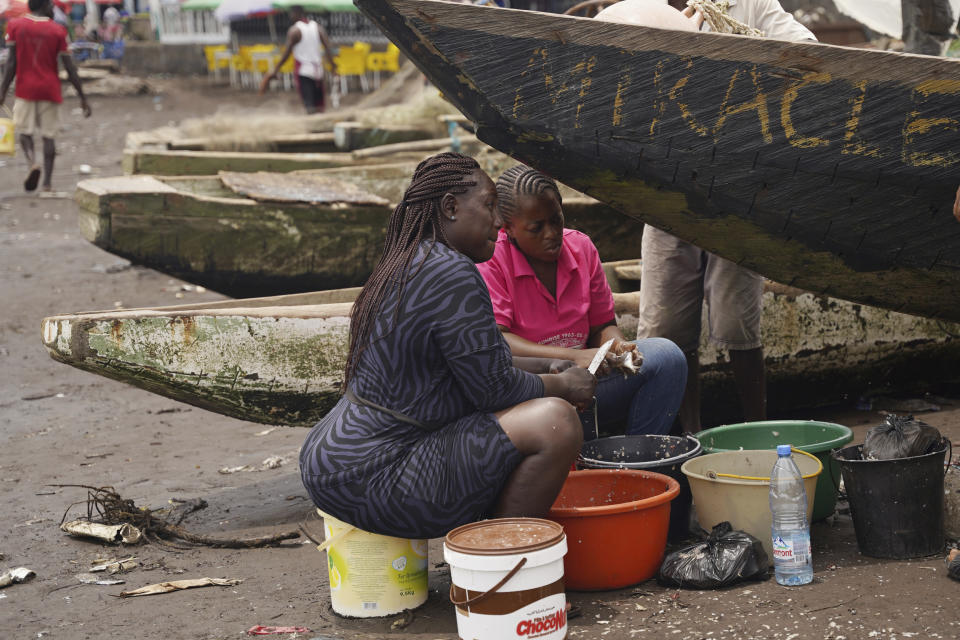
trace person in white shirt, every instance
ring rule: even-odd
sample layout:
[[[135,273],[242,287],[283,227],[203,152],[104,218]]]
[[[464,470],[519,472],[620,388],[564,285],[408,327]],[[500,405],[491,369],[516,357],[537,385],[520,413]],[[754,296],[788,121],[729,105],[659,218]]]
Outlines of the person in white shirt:
[[[303,6],[295,5],[290,7],[290,14],[294,22],[287,32],[286,47],[276,67],[263,79],[260,89],[261,95],[265,92],[269,84],[276,76],[279,70],[292,54],[295,62],[295,74],[300,95],[308,115],[325,109],[324,71],[323,61],[326,61],[330,69],[335,69],[331,53],[332,48],[326,33],[321,25],[307,16]]]
[[[707,301],[710,339],[728,350],[745,420],[751,421],[766,420],[766,381],[760,329],[761,304],[764,284],[761,276],[647,224],[644,228],[641,252],[642,264],[638,338],[663,337],[675,342],[686,354],[688,367],[687,387],[678,415],[681,430],[694,433],[701,429],[700,411],[699,356],[702,304]],[[816,40],[813,34],[783,9],[777,0],[729,0],[728,16],[748,26],[761,30],[767,38],[793,41]],[[611,6],[607,19],[600,13],[597,19],[636,22],[625,1]],[[686,0],[668,0],[672,7],[690,16],[694,13],[686,5]],[[637,1],[635,11],[649,11],[649,4]],[[704,21],[700,26],[700,31],[710,31],[710,26]]]

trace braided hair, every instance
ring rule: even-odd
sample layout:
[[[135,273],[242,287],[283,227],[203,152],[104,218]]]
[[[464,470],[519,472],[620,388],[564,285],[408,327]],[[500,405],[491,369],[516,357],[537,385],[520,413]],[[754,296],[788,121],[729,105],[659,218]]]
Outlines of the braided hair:
[[[553,179],[526,165],[516,165],[503,173],[496,181],[496,185],[499,213],[504,225],[508,224],[516,212],[516,201],[519,196],[528,195],[539,196],[549,189],[555,192],[558,202],[563,205],[558,186]]]
[[[394,321],[401,307],[399,303],[409,275],[408,268],[422,240],[430,239],[448,244],[440,220],[441,215],[440,200],[447,193],[458,195],[463,194],[478,183],[470,175],[481,167],[472,157],[450,152],[435,155],[421,162],[417,167],[401,202],[394,210],[389,219],[383,254],[356,300],[351,315],[349,350],[343,385],[344,390],[354,373],[361,355],[368,345],[377,314],[387,293],[395,288],[399,291]]]

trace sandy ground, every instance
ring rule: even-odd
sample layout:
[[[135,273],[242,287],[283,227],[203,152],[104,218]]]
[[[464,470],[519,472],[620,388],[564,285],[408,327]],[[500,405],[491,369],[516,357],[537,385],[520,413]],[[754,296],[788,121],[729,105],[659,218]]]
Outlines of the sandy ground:
[[[45,353],[38,334],[42,316],[73,311],[161,305],[217,299],[218,294],[180,290],[183,283],[141,268],[113,269],[119,260],[87,243],[77,231],[74,201],[23,195],[20,185],[27,167],[20,155],[0,165],[0,415],[0,550],[5,556],[0,566],[32,568],[37,579],[0,590],[0,638],[239,638],[253,625],[304,625],[313,630],[304,638],[456,638],[454,611],[445,598],[450,583],[438,540],[431,543],[430,598],[405,627],[391,628],[394,620],[343,620],[330,610],[324,558],[311,544],[294,542],[266,550],[193,549],[180,552],[153,545],[119,548],[68,538],[57,527],[69,506],[85,499],[85,489],[50,486],[57,484],[109,485],[141,506],[164,507],[172,499],[204,498],[210,505],[183,523],[194,532],[240,537],[294,530],[304,519],[313,531],[322,531],[297,476],[296,453],[306,431],[292,428],[271,429],[209,413],[54,362]],[[613,592],[568,594],[584,613],[570,622],[570,638],[945,638],[960,638],[960,584],[947,579],[942,556],[914,561],[886,561],[859,556],[849,514],[813,526],[815,583],[790,590],[770,580],[716,592],[674,591],[649,583]],[[70,99],[65,104],[54,188],[72,195],[80,164],[91,164],[94,175],[119,175],[123,134],[223,108],[265,105],[262,99],[194,82],[165,83],[161,97],[93,98],[94,118],[84,121]],[[95,559],[136,555],[141,566],[124,576],[125,586],[80,585],[76,577]],[[163,581],[204,577],[243,579],[242,584],[122,600],[115,597],[120,591]],[[854,427],[859,442],[879,414],[840,409],[791,417],[828,419]],[[960,401],[922,417],[960,444]],[[245,465],[257,467],[271,455],[287,460],[280,468],[223,475],[217,469]],[[265,101],[278,109],[297,109],[291,95]],[[86,513],[82,503],[70,513]]]

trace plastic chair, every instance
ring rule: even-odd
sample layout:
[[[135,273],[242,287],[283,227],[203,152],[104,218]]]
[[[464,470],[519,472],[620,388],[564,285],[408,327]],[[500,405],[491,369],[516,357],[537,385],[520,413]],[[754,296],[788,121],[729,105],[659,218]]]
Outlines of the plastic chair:
[[[380,72],[385,71],[395,73],[399,70],[399,50],[393,43],[389,43],[386,51],[369,53],[367,57],[367,61],[366,65],[368,70],[373,72],[374,82],[375,89],[380,87]]]
[[[334,59],[336,66],[336,71],[340,78],[340,85],[341,93],[345,95],[348,91],[348,78],[357,77],[363,92],[368,92],[369,88],[366,75],[367,67],[367,58],[371,47],[370,43],[354,42],[352,47],[341,47],[338,54]]]
[[[230,59],[231,55],[226,45],[208,45],[203,47],[204,55],[206,60],[208,73],[212,74],[215,80],[219,82],[220,69],[230,69]]]
[[[253,86],[258,86],[263,77],[270,72],[272,62],[276,54],[276,48],[272,45],[251,45],[239,47],[239,54],[243,59],[247,76]]]
[[[247,85],[250,68],[249,64],[245,57],[239,53],[231,55],[229,68],[230,74],[230,84],[234,87]]]

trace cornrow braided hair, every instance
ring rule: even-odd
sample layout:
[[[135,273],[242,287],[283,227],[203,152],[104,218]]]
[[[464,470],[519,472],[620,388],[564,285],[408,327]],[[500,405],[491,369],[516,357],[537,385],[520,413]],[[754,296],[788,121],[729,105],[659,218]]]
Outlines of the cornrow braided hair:
[[[430,239],[447,243],[440,220],[441,215],[440,200],[447,193],[458,195],[465,193],[478,182],[471,177],[480,166],[473,158],[456,153],[441,153],[426,159],[418,165],[400,203],[394,210],[389,219],[383,254],[355,302],[351,315],[349,350],[342,390],[346,389],[362,354],[368,345],[377,314],[387,293],[398,288],[398,300],[394,321],[402,306],[400,302],[409,275],[408,268],[422,240]]]
[[[553,179],[526,165],[516,165],[503,173],[496,181],[496,187],[499,212],[504,225],[509,223],[516,211],[516,200],[519,196],[526,195],[539,196],[548,189],[552,189],[556,194],[558,201],[562,204],[559,188]]]

